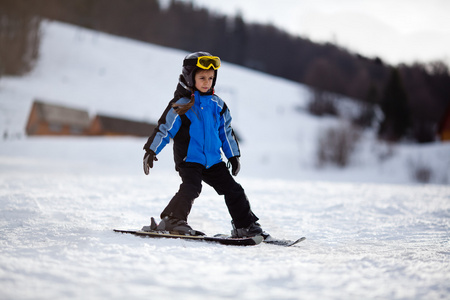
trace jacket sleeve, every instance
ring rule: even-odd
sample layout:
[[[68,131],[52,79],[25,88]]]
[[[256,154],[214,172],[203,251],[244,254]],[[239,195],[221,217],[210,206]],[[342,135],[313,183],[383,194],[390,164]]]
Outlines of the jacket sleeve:
[[[172,107],[172,100],[158,121],[158,125],[155,129],[153,133],[149,138],[147,142],[144,146],[144,150],[152,150],[155,154],[159,154],[162,150],[174,137],[177,133],[181,125],[181,121],[179,116]]]
[[[222,149],[225,155],[228,159],[235,156],[240,156],[240,152],[239,145],[237,138],[231,126],[232,117],[227,106],[223,101],[223,106],[220,113],[219,136],[222,142]]]

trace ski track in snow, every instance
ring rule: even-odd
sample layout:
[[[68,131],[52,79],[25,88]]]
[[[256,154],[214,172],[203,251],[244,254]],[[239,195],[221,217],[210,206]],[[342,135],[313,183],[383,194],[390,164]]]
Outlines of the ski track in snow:
[[[50,157],[61,152],[52,139],[21,141],[29,149],[48,148],[47,157],[33,158],[32,151],[26,150],[30,155],[6,154],[13,143],[3,143],[0,158],[0,168],[9,172],[0,172],[0,299],[200,299],[417,299],[446,299],[449,293],[449,267],[450,187],[435,185],[396,185],[262,179],[254,177],[239,177],[264,228],[276,237],[293,239],[303,235],[308,239],[297,246],[286,248],[265,244],[252,247],[237,247],[178,240],[148,239],[114,233],[113,228],[137,228],[149,222],[150,216],[157,216],[178,187],[179,180],[170,163],[163,163],[148,176],[144,176],[138,165],[132,169],[120,163],[99,162],[97,154],[87,153],[83,139],[69,143],[73,150],[69,161]],[[204,186],[202,195],[197,199],[190,217],[190,225],[211,234],[230,232],[229,217],[222,199],[209,186]],[[140,149],[141,140],[117,139],[113,141],[100,139],[95,143],[103,149],[117,144],[117,149]]]

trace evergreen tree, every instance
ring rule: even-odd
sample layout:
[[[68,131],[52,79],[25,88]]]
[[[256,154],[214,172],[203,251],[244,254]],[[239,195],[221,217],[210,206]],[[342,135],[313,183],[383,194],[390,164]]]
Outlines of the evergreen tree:
[[[408,105],[408,100],[406,92],[403,86],[400,74],[397,68],[393,68],[391,72],[390,76],[381,99],[381,109],[384,115],[384,118],[379,129],[379,137],[391,141],[397,141],[406,135],[407,132],[410,127],[410,113]]]
[[[364,100],[361,104],[361,110],[359,114],[353,121],[356,125],[364,128],[371,127],[375,118],[375,108],[378,102],[378,93],[376,88],[372,83],[367,92],[367,94]]]

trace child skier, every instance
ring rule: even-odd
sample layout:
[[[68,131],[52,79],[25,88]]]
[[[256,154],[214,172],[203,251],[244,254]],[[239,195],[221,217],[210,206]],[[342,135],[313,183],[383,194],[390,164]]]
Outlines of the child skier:
[[[232,177],[226,165],[222,160],[221,148],[231,166],[231,172],[233,176],[237,175],[240,169],[240,151],[238,143],[231,126],[231,116],[227,106],[223,100],[214,94],[214,88],[217,78],[217,73],[220,66],[220,59],[206,52],[195,52],[186,56],[183,62],[182,71],[174,96],[158,121],[158,125],[144,146],[145,153],[143,161],[145,174],[149,175],[149,168],[153,168],[153,162],[157,160],[157,156],[172,138],[175,164],[182,181],[178,191],[170,201],[160,215],[161,219],[159,225],[152,219],[151,229],[161,231],[175,231],[183,234],[198,235],[204,234],[194,230],[187,224],[187,219],[195,199],[200,195],[202,187],[202,181],[213,187],[219,195],[224,195],[226,205],[231,216],[233,225],[232,236],[239,237],[260,235],[264,232],[256,221],[259,220],[252,211],[249,202],[243,189]]]

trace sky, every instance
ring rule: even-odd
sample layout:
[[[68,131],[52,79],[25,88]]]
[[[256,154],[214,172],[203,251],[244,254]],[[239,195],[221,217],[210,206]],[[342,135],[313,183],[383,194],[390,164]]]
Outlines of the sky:
[[[182,0],[193,1],[196,6],[206,7],[221,14],[234,15],[239,12],[247,22],[270,23],[293,34],[308,38],[316,42],[332,42],[352,51],[370,57],[379,57],[391,64],[434,61],[442,60],[450,65],[450,19],[448,15],[450,11],[450,0],[297,0],[200,0]]]

